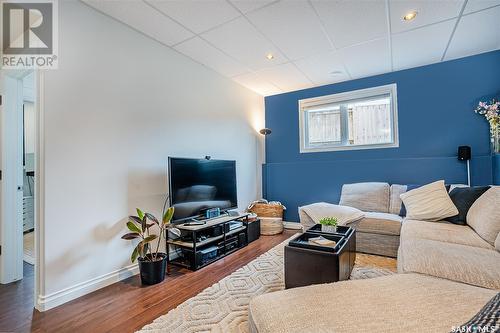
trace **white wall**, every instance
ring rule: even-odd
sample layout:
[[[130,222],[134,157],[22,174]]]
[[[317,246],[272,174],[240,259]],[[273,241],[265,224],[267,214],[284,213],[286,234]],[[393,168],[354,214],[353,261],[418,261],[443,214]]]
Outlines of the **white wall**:
[[[263,98],[166,47],[107,17],[81,3],[73,1],[60,1],[59,6],[59,69],[46,72],[44,81],[45,143],[45,262],[40,301],[48,308],[126,275],[124,271],[114,272],[130,265],[129,257],[132,245],[120,239],[127,216],[139,206],[156,214],[160,211],[167,188],[167,156],[200,157],[211,155],[215,158],[237,160],[239,207],[243,208],[251,201],[260,196],[259,161],[262,160],[258,135],[254,128],[263,125]]]

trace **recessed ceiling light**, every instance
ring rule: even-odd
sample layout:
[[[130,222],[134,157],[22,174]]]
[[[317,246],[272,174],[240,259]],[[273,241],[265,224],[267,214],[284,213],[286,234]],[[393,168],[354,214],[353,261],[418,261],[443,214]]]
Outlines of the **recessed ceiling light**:
[[[268,53],[266,56],[267,59],[269,60],[273,60],[274,59],[274,55],[272,53]]]
[[[343,74],[343,72],[339,70],[336,70],[329,73],[334,76],[338,76]]]
[[[415,16],[416,18],[418,12],[416,11],[412,11],[410,12],[409,12],[405,15],[403,16],[403,20],[407,21],[411,21],[411,20],[415,19]]]

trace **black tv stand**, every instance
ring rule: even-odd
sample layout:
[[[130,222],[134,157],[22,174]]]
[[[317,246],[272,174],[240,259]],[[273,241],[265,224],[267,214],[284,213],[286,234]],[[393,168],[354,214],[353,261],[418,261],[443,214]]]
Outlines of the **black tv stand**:
[[[221,216],[200,221],[205,223],[198,225],[190,225],[189,222],[174,226],[181,231],[181,237],[178,239],[167,238],[167,257],[170,264],[187,268],[193,270],[197,270],[214,262],[246,246],[249,242],[248,231],[248,225],[249,223],[248,214],[234,216]],[[170,252],[174,252],[173,256]]]

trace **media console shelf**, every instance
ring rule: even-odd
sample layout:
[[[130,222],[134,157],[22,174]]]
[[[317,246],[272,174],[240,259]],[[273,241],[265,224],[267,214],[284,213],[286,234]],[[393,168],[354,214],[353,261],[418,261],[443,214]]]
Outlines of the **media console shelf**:
[[[236,251],[241,248],[245,247],[249,242],[249,237],[248,230],[250,224],[259,222],[260,221],[250,222],[247,214],[235,216],[224,216],[207,220],[201,225],[191,225],[181,224],[174,226],[181,231],[181,237],[177,239],[167,238],[167,246],[171,246],[167,252],[168,262],[172,264],[194,270],[199,269],[222,258],[227,255]],[[174,252],[174,257],[170,259],[171,253],[169,252]]]

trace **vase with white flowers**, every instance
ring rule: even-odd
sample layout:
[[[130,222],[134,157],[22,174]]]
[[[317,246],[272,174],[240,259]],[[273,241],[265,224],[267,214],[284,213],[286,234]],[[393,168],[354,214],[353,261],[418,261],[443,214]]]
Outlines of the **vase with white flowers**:
[[[489,102],[479,102],[479,104],[474,111],[478,114],[484,116],[489,123],[490,128],[491,142],[492,153],[496,154],[500,152],[500,101],[495,99],[494,99]]]

